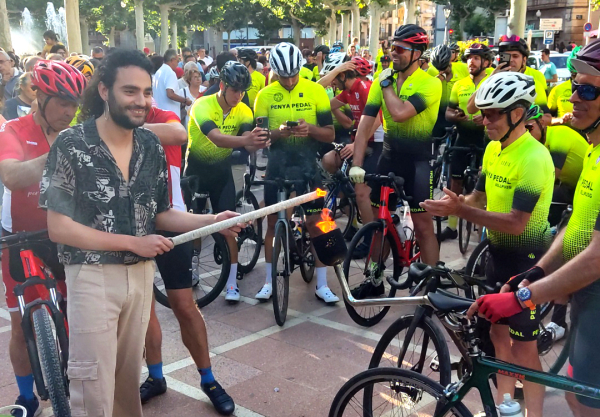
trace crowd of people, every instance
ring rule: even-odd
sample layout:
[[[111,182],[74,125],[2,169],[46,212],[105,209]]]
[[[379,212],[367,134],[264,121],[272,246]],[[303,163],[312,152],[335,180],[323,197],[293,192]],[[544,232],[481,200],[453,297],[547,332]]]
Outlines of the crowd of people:
[[[303,181],[295,190],[299,194],[321,185],[318,159],[329,173],[339,170],[343,159],[352,158],[351,178],[363,224],[375,219],[380,190],[365,181],[365,173],[395,174],[403,178],[423,263],[437,264],[440,250],[431,216],[449,216],[443,239],[456,239],[458,217],[487,228],[491,255],[485,274],[490,285],[504,284],[499,292],[478,298],[469,312],[489,319],[496,358],[541,370],[536,341],[539,324],[537,305],[554,299],[557,303],[550,327],[556,340],[565,335],[567,303],[570,296],[572,344],[569,359],[569,376],[599,386],[600,364],[594,351],[598,337],[594,329],[599,307],[600,192],[597,186],[600,134],[600,41],[572,51],[568,64],[572,77],[546,93],[554,77],[526,66],[530,49],[517,35],[499,39],[500,61],[485,44],[475,43],[462,52],[456,43],[432,47],[424,29],[411,23],[397,28],[391,42],[383,41],[374,60],[355,38],[347,48],[341,42],[304,51],[286,41],[267,49],[239,48],[208,56],[205,49],[170,49],[160,55],[145,51],[94,48],[91,56],[68,52],[52,31],[45,32],[45,48],[36,56],[20,57],[9,51],[0,51],[0,122],[0,175],[4,188],[1,223],[3,235],[48,228],[52,251],[44,258],[59,279],[66,280],[70,334],[68,371],[73,415],[142,417],[142,404],[168,390],[162,369],[161,332],[152,297],[155,262],[160,272],[185,345],[199,370],[200,386],[220,414],[232,415],[236,405],[212,373],[205,324],[192,298],[192,243],[174,246],[168,237],[236,216],[235,201],[250,154],[268,148],[267,179],[283,178]],[[18,268],[9,250],[3,250],[2,274],[11,321],[10,357],[20,392],[16,402],[37,416],[42,408],[32,389],[34,382],[13,289]],[[462,175],[470,161],[463,153],[452,153],[450,186],[442,199],[433,200],[432,156],[436,153],[434,137],[441,137],[449,126],[457,126],[456,146],[484,148],[478,185],[470,195],[463,195]],[[181,176],[198,176],[199,191],[208,192],[214,215],[188,214],[180,188]],[[237,226],[223,232],[232,256],[225,301],[239,303]],[[269,215],[265,240],[265,283],[255,298],[268,301],[272,296],[272,244],[277,215]],[[384,265],[373,264],[371,278],[352,291],[356,299],[384,296]],[[316,258],[316,297],[329,305],[340,300],[327,284],[327,267]],[[600,401],[568,394],[567,400],[575,416],[600,416]],[[543,386],[524,382],[527,416],[542,416]],[[573,204],[572,219],[553,237],[551,227],[562,214],[551,203]],[[322,199],[304,206],[309,227],[321,218]],[[506,393],[514,393],[514,379],[498,375],[498,404]],[[277,203],[277,187],[265,184],[264,205]],[[360,258],[368,253],[372,243],[366,240],[353,255]],[[144,347],[149,376],[140,387]],[[340,152],[333,151],[332,142],[346,144]]]

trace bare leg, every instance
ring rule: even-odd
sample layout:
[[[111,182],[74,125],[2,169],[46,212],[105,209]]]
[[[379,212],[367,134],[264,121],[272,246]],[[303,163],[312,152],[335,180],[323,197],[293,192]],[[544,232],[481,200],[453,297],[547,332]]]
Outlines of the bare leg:
[[[435,265],[439,260],[439,247],[434,230],[432,218],[430,214],[425,212],[418,213],[411,213],[412,218],[415,229],[415,235],[420,247],[421,257],[424,263],[431,265]]]

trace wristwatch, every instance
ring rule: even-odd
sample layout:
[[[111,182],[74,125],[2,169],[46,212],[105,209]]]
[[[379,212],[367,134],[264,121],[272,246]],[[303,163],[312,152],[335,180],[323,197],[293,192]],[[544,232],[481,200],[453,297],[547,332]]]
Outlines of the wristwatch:
[[[385,79],[381,81],[380,80],[380,84],[381,88],[386,88],[391,86],[393,81],[389,79]]]
[[[518,300],[524,304],[527,307],[532,310],[535,310],[536,308],[535,304],[532,303],[531,298],[531,294],[532,296],[531,290],[527,287],[521,287],[515,294]]]

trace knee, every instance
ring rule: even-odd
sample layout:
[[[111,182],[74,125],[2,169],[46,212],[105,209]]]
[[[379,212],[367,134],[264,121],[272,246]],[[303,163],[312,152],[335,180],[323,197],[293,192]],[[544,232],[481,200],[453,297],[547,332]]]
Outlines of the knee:
[[[186,298],[185,302],[183,299],[173,301],[169,300],[173,311],[176,317],[182,326],[192,322],[200,318],[201,320],[201,315],[193,299],[190,297],[188,301]]]
[[[426,236],[434,235],[433,223],[429,214],[425,213],[418,213],[420,214],[413,215],[412,218],[415,229],[416,234],[421,237]]]
[[[355,184],[355,189],[356,199],[360,201],[370,201],[370,197],[371,189],[365,184]]]
[[[511,350],[511,354],[515,361],[520,364],[528,365],[528,367],[532,367],[535,361],[539,361],[539,354],[537,348],[537,341],[519,341],[513,340],[510,348]]]
[[[323,168],[330,173],[334,173],[337,169],[336,159],[335,152],[331,151],[329,152],[323,156],[322,161]]]
[[[507,326],[492,326],[490,333],[490,338],[492,342],[497,353],[505,353],[510,352],[511,347],[510,344],[510,339],[508,335],[508,330]]]

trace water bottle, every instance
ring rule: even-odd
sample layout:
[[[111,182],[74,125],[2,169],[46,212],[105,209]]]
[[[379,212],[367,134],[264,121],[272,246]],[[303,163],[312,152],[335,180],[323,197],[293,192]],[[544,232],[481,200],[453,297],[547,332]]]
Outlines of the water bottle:
[[[300,217],[294,216],[293,216],[291,220],[292,226],[292,234],[295,240],[297,240],[301,239],[302,235],[302,221]]]
[[[407,240],[407,236],[404,229],[405,223],[402,217],[395,213],[393,213],[392,216],[393,224],[395,225],[398,235],[400,239],[401,243],[403,243]]]
[[[504,395],[504,399],[503,403],[498,406],[499,413],[500,417],[524,417],[521,408],[520,404],[517,402],[512,400],[510,394],[506,393]]]

